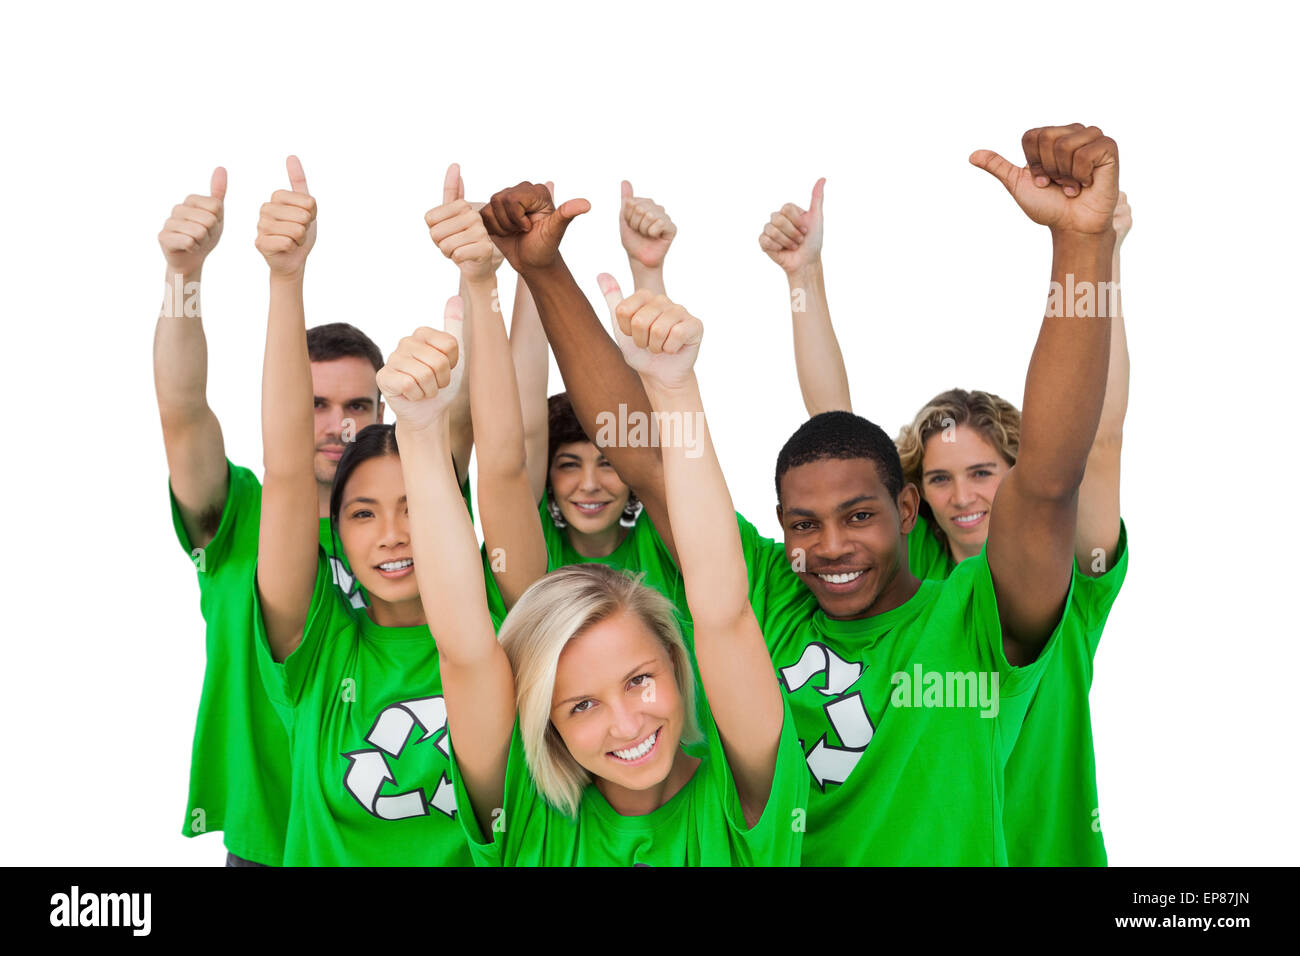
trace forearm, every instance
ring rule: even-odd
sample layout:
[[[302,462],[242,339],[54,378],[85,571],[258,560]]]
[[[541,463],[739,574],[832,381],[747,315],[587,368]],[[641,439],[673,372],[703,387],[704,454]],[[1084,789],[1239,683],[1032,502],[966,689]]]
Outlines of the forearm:
[[[1113,238],[1110,234],[1097,237],[1055,237],[1052,273],[1053,291],[1064,290],[1050,299],[1048,313],[1044,318],[1027,374],[1021,432],[1020,452],[1016,467],[1018,485],[1026,495],[1042,499],[1062,499],[1073,496],[1079,486],[1096,432],[1106,389],[1111,319],[1078,315],[1083,299],[1070,300],[1065,293],[1090,288],[1095,291],[1110,279]]]
[[[692,373],[687,383],[679,389],[649,388],[650,396],[658,420],[669,521],[678,531],[676,538],[677,556],[696,629],[729,629],[742,614],[749,610],[747,570],[743,558],[733,503],[710,434],[696,377]]]
[[[396,432],[407,496],[413,561],[426,618],[430,622],[441,658],[465,667],[484,657],[495,643],[486,602],[483,574],[473,525],[464,504],[453,467],[446,419],[414,431],[398,420]]]
[[[1113,291],[1109,359],[1104,401],[1094,444],[1118,444],[1122,438],[1123,426],[1127,411],[1130,372],[1126,333],[1121,304],[1120,273],[1120,255],[1118,247],[1112,257],[1111,281]]]
[[[663,276],[663,266],[649,267],[629,255],[629,263],[635,290],[647,290],[659,294],[666,294]]]
[[[209,410],[206,398],[207,368],[207,349],[198,294],[201,272],[181,275],[168,269],[164,275],[168,291],[156,325],[153,353],[155,387],[160,414],[165,426],[174,423],[182,425],[205,417]],[[194,287],[195,296],[187,310],[184,289]]]
[[[517,281],[509,339],[521,409],[530,491],[534,501],[540,501],[544,493],[548,466],[548,447],[549,431],[547,391],[549,368],[547,339],[534,301],[525,281],[520,277]]]
[[[787,274],[790,289],[792,321],[796,367],[802,396],[810,417],[823,412],[852,409],[847,375],[843,358],[832,324],[821,263],[817,262]]]
[[[272,475],[291,478],[309,488],[315,499],[313,464],[314,444],[313,389],[306,337],[302,273],[289,277],[272,274],[270,281],[270,302],[264,363],[262,395],[262,422],[264,466],[268,477]]]
[[[552,268],[530,272],[524,276],[538,309],[539,315],[579,422],[594,441],[605,416],[619,417],[619,405],[625,405],[629,416],[638,411],[648,416],[651,409],[639,376],[625,363],[623,356],[561,259]],[[615,443],[601,449],[623,479],[644,499],[662,487],[662,467],[656,447],[624,447]]]

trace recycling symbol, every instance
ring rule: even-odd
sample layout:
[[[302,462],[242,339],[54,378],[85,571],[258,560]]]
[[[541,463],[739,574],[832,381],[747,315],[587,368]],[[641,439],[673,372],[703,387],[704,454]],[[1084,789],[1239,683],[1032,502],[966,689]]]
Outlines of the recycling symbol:
[[[780,669],[780,677],[790,693],[797,691],[818,674],[826,674],[826,686],[815,688],[824,696],[834,698],[825,704],[825,712],[842,745],[838,747],[827,745],[827,734],[823,734],[807,755],[808,768],[824,793],[827,783],[843,783],[855,768],[872,737],[874,731],[860,693],[845,694],[846,690],[859,679],[863,670],[862,664],[846,662],[821,642],[813,642],[805,648],[799,660],[791,666]]]
[[[396,782],[385,755],[397,758],[406,746],[413,727],[419,726],[424,733],[412,746],[417,746],[442,732],[434,744],[445,756],[450,756],[450,740],[446,728],[446,706],[442,696],[434,696],[393,703],[380,713],[365,739],[377,749],[362,749],[343,754],[350,761],[344,782],[351,795],[371,814],[381,819],[394,820],[427,815],[431,806],[454,819],[456,811],[454,789],[447,774],[442,775],[431,798],[426,799],[424,788],[419,788],[395,794],[379,795],[385,782]]]

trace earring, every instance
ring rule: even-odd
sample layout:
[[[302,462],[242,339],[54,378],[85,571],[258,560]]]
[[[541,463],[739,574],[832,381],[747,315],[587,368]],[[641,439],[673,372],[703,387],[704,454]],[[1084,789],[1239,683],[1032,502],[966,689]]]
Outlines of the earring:
[[[554,498],[548,495],[548,509],[554,526],[558,529],[564,529],[567,525],[560,509]]]
[[[635,493],[630,493],[628,502],[620,517],[619,522],[622,527],[629,528],[634,526],[643,508],[642,503],[636,498]]]

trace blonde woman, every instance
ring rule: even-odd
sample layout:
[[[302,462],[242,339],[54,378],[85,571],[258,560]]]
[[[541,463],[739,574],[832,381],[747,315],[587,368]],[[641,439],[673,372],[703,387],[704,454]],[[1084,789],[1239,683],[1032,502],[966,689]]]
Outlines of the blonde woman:
[[[459,500],[449,449],[444,402],[433,369],[422,369],[399,349],[377,380],[395,414],[411,517],[414,567],[438,649],[452,741],[453,776],[460,821],[479,865],[798,865],[808,780],[792,724],[747,596],[747,577],[729,494],[705,427],[701,456],[687,459],[684,448],[663,449],[671,521],[682,531],[678,544],[701,678],[711,704],[698,728],[690,662],[671,603],[620,571],[596,563],[565,567],[537,581],[520,597],[495,638],[472,527]],[[658,410],[703,416],[693,369],[703,327],[683,309],[646,290],[621,306],[624,355],[640,375]],[[526,479],[496,491],[512,497],[521,513],[532,507]],[[689,753],[682,747],[702,737],[705,746]],[[488,514],[487,490],[479,490],[480,510]],[[507,563],[514,544],[503,538]]]

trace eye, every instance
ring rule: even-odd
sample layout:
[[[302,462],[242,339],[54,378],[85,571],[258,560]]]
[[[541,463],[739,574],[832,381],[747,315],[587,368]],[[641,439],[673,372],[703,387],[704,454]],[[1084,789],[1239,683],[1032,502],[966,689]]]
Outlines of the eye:
[[[323,400],[318,398],[314,400],[314,408],[319,409],[326,407],[327,403]]]
[[[804,520],[806,521],[798,521],[791,525],[791,531],[804,532],[811,530],[813,522]]]
[[[349,407],[357,411],[363,411],[367,410],[368,405],[367,407],[366,403],[360,402],[351,403]]]
[[[993,476],[993,472],[989,470],[985,469],[979,469],[973,473],[975,477],[981,477],[981,478]]]
[[[575,467],[577,467],[577,463],[570,460],[558,464],[556,467],[560,470],[570,470]]]
[[[928,483],[933,484],[937,484],[943,482],[947,480],[947,475],[933,475],[928,478]]]
[[[571,714],[576,714],[583,713],[591,709],[595,702],[590,699],[586,699],[577,703],[571,710]]]
[[[638,687],[643,686],[648,681],[654,680],[650,674],[647,673],[636,676],[629,681],[629,687]]]
[[[851,521],[857,521],[859,518],[863,521],[870,519],[872,513],[865,511],[860,511],[853,514],[850,518]]]
[[[360,519],[374,516],[372,512],[366,509],[361,509],[354,512],[349,516],[353,519]]]

